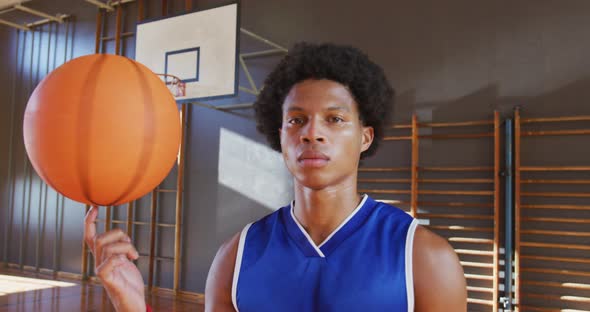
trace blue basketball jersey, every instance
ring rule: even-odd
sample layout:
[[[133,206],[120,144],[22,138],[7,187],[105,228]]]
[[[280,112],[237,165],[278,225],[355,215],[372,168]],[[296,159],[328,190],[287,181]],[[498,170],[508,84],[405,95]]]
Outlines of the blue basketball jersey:
[[[414,311],[412,256],[413,239],[417,221],[400,209],[374,200],[365,194],[360,204],[340,226],[319,245],[315,244],[293,214],[293,204],[282,208],[254,223],[247,225],[240,235],[232,288],[232,299],[237,312],[291,312],[316,311],[320,312],[375,311]]]

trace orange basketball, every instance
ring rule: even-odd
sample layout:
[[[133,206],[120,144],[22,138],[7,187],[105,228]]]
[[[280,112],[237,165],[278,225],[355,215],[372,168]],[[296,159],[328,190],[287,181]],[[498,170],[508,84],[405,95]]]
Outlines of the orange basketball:
[[[96,54],[76,58],[59,67],[42,80],[30,97],[25,112],[23,130],[25,147],[32,164],[39,175],[46,183],[68,198],[91,205],[117,205],[139,198],[152,190],[166,177],[174,163],[179,149],[180,139],[180,119],[175,100],[165,84],[145,66],[125,57],[103,54]]]

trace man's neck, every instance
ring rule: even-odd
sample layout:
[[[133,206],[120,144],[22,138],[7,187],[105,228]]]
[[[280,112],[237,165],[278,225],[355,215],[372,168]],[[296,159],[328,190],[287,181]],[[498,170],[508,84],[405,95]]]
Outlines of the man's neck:
[[[316,245],[322,243],[352,212],[359,205],[360,197],[357,192],[356,181],[353,183],[346,183],[341,185],[320,190],[313,190],[295,183],[295,203],[294,212],[295,216],[310,236]]]

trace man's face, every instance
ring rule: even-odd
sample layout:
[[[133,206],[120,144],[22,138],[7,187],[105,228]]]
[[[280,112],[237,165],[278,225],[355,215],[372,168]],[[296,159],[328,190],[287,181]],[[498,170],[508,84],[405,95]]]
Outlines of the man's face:
[[[335,186],[345,181],[356,183],[356,174],[360,157],[360,153],[368,149],[373,139],[373,127],[363,127],[359,117],[358,105],[347,88],[339,83],[329,80],[313,80],[309,79],[294,85],[288,94],[283,104],[283,117],[280,132],[282,153],[286,164],[289,170],[300,184],[309,188],[317,190],[331,186]]]

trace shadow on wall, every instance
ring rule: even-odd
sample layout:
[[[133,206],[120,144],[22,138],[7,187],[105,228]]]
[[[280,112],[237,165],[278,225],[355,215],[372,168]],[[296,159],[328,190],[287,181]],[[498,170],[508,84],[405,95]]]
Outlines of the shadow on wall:
[[[556,89],[536,96],[508,97],[499,96],[499,86],[495,84],[484,87],[451,101],[433,102],[415,102],[416,92],[412,90],[401,94],[396,98],[394,117],[394,123],[398,124],[409,123],[413,112],[431,112],[432,121],[441,122],[447,122],[469,120],[480,120],[493,118],[493,110],[499,110],[504,118],[513,116],[513,108],[518,106],[531,117],[551,117],[581,115],[590,115],[590,105],[583,104],[590,99],[590,77],[585,77]],[[431,120],[421,120],[426,123]]]
[[[508,97],[499,96],[499,86],[495,84],[486,86],[459,98],[450,101],[430,102],[416,102],[416,90],[411,90],[397,96],[393,119],[393,123],[398,125],[411,123],[412,114],[416,114],[420,123],[434,122],[438,123],[466,121],[493,120],[494,110],[499,110],[502,120],[513,117],[515,107],[520,107],[522,118],[590,115],[590,105],[584,105],[590,97],[590,78],[585,78],[570,83],[551,91],[536,96]],[[424,166],[431,164],[455,166],[476,166],[484,161],[491,162],[493,148],[492,141],[465,139],[442,140],[420,139],[419,163]],[[586,154],[580,148],[584,149],[578,143],[583,136],[564,137],[560,136],[539,138],[531,138],[527,141],[542,140],[548,147],[558,143],[560,148],[549,148],[535,147],[537,153],[529,153],[533,163],[544,164],[551,164],[573,162],[583,166],[587,162],[582,155]],[[409,166],[411,158],[408,152],[411,148],[410,141],[390,141],[382,145],[377,155],[362,162],[364,166]],[[490,131],[489,125],[480,127],[420,128],[419,135],[441,134],[481,133]],[[572,123],[526,124],[522,129],[539,130],[556,130],[568,128],[589,128],[586,122]],[[412,132],[408,129],[388,129],[385,135],[398,136],[407,136]]]

